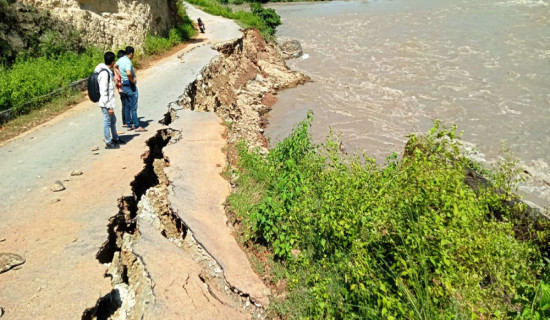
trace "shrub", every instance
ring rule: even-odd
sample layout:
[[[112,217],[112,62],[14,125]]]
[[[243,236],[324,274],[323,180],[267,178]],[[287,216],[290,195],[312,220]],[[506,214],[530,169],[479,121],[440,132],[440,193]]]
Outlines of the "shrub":
[[[263,20],[268,29],[269,34],[274,34],[277,26],[281,25],[281,20],[279,16],[274,9],[267,9],[263,8],[261,4],[256,2],[252,2],[254,3],[250,3],[250,7],[253,14]]]
[[[64,52],[55,56],[43,56],[38,58],[26,57],[25,58],[19,57],[16,63],[10,68],[0,68],[0,111],[14,107],[16,115],[25,112],[29,108],[38,105],[42,102],[38,98],[51,92],[59,88],[67,86],[73,81],[86,77],[91,73],[99,61],[103,60],[103,51],[97,48],[91,47],[82,54],[71,52]],[[29,103],[24,109],[21,105]]]
[[[535,237],[519,239],[515,233],[519,225],[514,208],[499,206],[499,214],[493,211],[494,203],[511,200],[509,189],[514,186],[500,181],[511,181],[499,176],[510,172],[495,172],[492,185],[475,191],[465,183],[466,170],[471,164],[459,151],[454,130],[445,130],[436,125],[424,140],[413,136],[406,155],[399,161],[395,155],[380,169],[368,156],[344,156],[339,151],[339,140],[331,138],[323,145],[311,144],[309,130],[312,118],[309,114],[308,119],[299,125],[293,133],[264,156],[242,144],[239,148],[238,191],[229,197],[230,208],[242,222],[244,239],[266,246],[286,272],[285,278],[290,290],[286,301],[274,303],[274,308],[289,318],[366,319],[396,319],[501,318],[520,307],[511,300],[522,287],[534,288],[542,271],[542,254]],[[547,223],[543,233],[548,237],[549,229]]]

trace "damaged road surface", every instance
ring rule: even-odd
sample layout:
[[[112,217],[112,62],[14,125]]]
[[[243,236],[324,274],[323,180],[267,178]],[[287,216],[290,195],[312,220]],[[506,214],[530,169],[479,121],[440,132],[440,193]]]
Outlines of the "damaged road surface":
[[[234,319],[261,318],[267,301],[267,289],[252,270],[245,255],[240,249],[224,223],[225,214],[222,204],[228,192],[227,182],[220,176],[221,168],[217,164],[224,161],[222,128],[217,117],[211,114],[190,112],[173,127],[187,128],[185,132],[174,128],[162,129],[146,142],[149,149],[143,156],[145,166],[132,183],[132,195],[119,199],[119,212],[109,220],[108,237],[96,256],[99,262],[109,265],[106,275],[110,277],[113,289],[97,301],[96,305],[85,310],[81,319],[216,319],[227,318]],[[193,210],[188,216],[205,217],[213,225],[218,225],[225,236],[218,239],[218,247],[232,254],[237,261],[226,262],[224,267],[197,241],[194,233],[175,212],[187,212]],[[227,281],[227,275],[237,274],[243,275],[233,279],[236,286]],[[180,193],[182,184],[187,184],[188,189]],[[203,235],[199,229],[196,235]],[[184,136],[194,138],[185,140]],[[176,188],[171,181],[177,182]]]
[[[165,210],[171,187],[157,168],[175,167],[169,155],[163,155],[163,149],[194,137],[175,137],[177,131],[157,123],[165,115],[167,105],[177,99],[217,53],[207,43],[240,37],[239,27],[232,21],[189,8],[188,13],[193,20],[199,16],[210,26],[204,42],[195,41],[183,54],[177,53],[140,73],[140,114],[148,124],[149,133],[141,134],[128,133],[122,136],[129,142],[118,150],[99,150],[97,155],[92,155],[89,150],[101,143],[102,119],[96,104],[85,102],[41,127],[0,147],[3,165],[0,169],[0,199],[0,240],[0,252],[10,252],[24,257],[25,263],[0,274],[0,307],[3,313],[2,319],[74,319],[83,318],[154,319],[219,318],[220,312],[231,318],[249,318],[262,313],[260,298],[256,301],[237,285],[225,280],[221,265],[196,242],[192,231],[179,219]],[[62,180],[66,190],[54,194],[58,201],[53,202],[50,187],[55,180]],[[78,169],[85,173],[80,176],[70,176],[71,171]],[[205,168],[219,164],[204,162]],[[140,159],[145,150],[148,155]],[[223,204],[211,202],[212,206]]]
[[[225,129],[219,117],[233,124],[228,133],[229,140],[245,139],[252,145],[265,146],[261,130],[267,121],[265,115],[269,109],[267,97],[276,95],[278,90],[295,86],[308,80],[305,76],[288,69],[280,52],[273,44],[266,43],[256,30],[247,30],[242,37],[214,46],[222,55],[215,58],[187,88],[178,101],[180,108],[171,103],[162,121],[167,127],[160,130],[147,143],[149,150],[142,156],[145,166],[132,183],[132,195],[119,199],[119,212],[111,218],[108,228],[108,238],[97,255],[99,262],[109,265],[107,275],[111,280],[112,290],[83,312],[82,319],[229,319],[264,318],[269,299],[270,291],[251,267],[246,255],[240,248],[229,227],[223,204],[231,192],[229,183],[221,175],[227,159],[222,150],[226,147]]]

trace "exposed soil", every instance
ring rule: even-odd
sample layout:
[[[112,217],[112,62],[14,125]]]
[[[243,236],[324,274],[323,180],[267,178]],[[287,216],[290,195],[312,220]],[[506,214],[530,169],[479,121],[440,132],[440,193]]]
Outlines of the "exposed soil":
[[[178,104],[189,110],[214,112],[229,125],[228,142],[233,143],[241,139],[246,140],[252,148],[259,147],[266,150],[266,142],[262,133],[268,122],[266,115],[276,101],[275,92],[288,88],[292,88],[309,80],[309,78],[298,72],[292,71],[287,67],[279,48],[275,44],[266,42],[256,30],[250,29],[245,31],[243,38],[219,44],[215,48],[224,55],[215,58],[208,67],[203,70],[197,80],[190,84]]]

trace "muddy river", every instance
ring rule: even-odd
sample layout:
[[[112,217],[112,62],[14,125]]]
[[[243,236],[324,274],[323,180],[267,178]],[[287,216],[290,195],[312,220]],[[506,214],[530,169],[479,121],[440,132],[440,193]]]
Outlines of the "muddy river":
[[[310,108],[316,114],[312,133],[317,141],[323,141],[331,128],[340,133],[347,150],[364,150],[380,162],[394,152],[401,153],[409,133],[428,131],[436,118],[448,125],[456,124],[464,133],[463,139],[479,150],[478,159],[491,162],[498,158],[503,141],[529,170],[537,176],[537,183],[525,183],[520,190],[538,204],[550,204],[550,41],[550,8],[548,0],[378,0],[271,5],[281,15],[283,23],[276,34],[281,38],[294,38],[301,41],[306,57],[287,61],[290,67],[311,76],[313,83],[279,93],[279,101],[270,114],[270,125],[266,132],[273,143],[287,136],[295,123],[303,119]]]

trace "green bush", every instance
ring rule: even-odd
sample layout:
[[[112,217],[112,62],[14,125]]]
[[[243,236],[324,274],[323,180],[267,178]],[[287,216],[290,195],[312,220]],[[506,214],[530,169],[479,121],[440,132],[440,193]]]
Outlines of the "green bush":
[[[14,107],[16,114],[18,114],[28,111],[28,108],[38,105],[44,101],[37,100],[38,97],[47,94],[59,88],[67,86],[73,81],[87,77],[93,70],[99,61],[103,61],[103,50],[91,47],[85,52],[80,54],[72,52],[65,52],[55,56],[44,56],[37,58],[19,58],[9,69],[2,67],[0,69],[0,110],[5,110]],[[22,105],[30,103],[23,108]]]
[[[281,20],[279,16],[274,9],[267,9],[263,8],[261,4],[257,2],[252,2],[254,3],[250,3],[250,7],[253,14],[263,20],[268,29],[268,34],[274,34],[277,26],[281,25]]]
[[[238,190],[228,200],[231,209],[242,223],[244,239],[266,246],[285,269],[290,291],[287,300],[273,304],[274,308],[288,318],[367,319],[452,319],[503,318],[521,306],[511,301],[521,287],[534,288],[542,271],[542,253],[536,237],[548,239],[549,225],[547,221],[540,235],[519,239],[516,232],[522,227],[517,217],[522,207],[494,206],[510,200],[511,180],[501,176],[510,172],[496,172],[492,177],[492,185],[475,191],[465,183],[466,171],[472,163],[460,154],[453,130],[447,131],[436,126],[424,140],[413,136],[402,161],[392,156],[381,169],[366,156],[346,156],[339,153],[339,141],[331,137],[325,145],[316,145],[310,142],[309,127],[312,120],[311,115],[290,136],[263,156],[241,144],[239,148]]]

